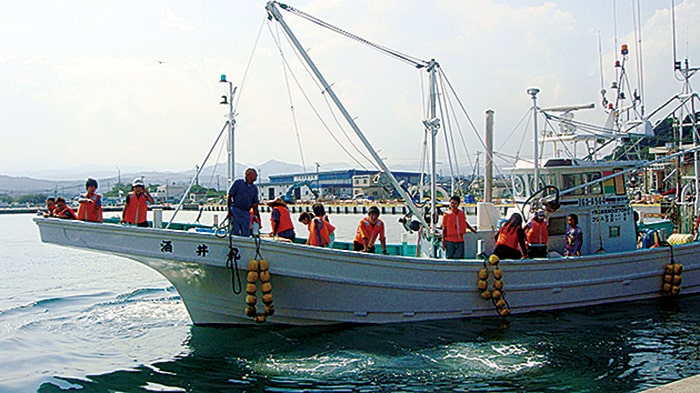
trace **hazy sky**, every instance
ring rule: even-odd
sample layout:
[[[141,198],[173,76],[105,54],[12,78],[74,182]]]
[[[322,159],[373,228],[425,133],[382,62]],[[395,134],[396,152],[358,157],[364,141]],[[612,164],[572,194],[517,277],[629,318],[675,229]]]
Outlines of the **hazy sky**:
[[[328,137],[291,78],[308,79],[285,40],[283,51],[293,70],[286,72],[272,36],[281,34],[277,24],[266,21],[265,2],[252,0],[202,1],[82,1],[2,0],[0,8],[0,174],[23,175],[52,167],[145,168],[156,170],[180,170],[192,168],[203,159],[225,121],[226,107],[218,103],[227,86],[218,82],[221,73],[240,86],[248,69],[237,109],[237,162],[257,165],[272,159],[301,164],[313,171],[313,163],[354,162]],[[497,147],[510,136],[531,105],[526,88],[538,86],[540,106],[596,103],[596,109],[578,117],[600,122],[605,119],[600,107],[601,69],[598,42],[600,36],[605,85],[614,79],[615,42],[628,44],[635,52],[633,1],[581,0],[460,0],[442,1],[298,0],[288,4],[347,31],[421,59],[437,59],[463,101],[479,132],[484,129],[484,111],[495,110]],[[422,121],[421,72],[283,11],[284,17],[371,141],[391,165],[405,164],[419,158],[423,133]],[[640,0],[645,104],[650,110],[681,90],[672,68],[671,1]],[[691,66],[700,66],[700,0],[676,0],[677,51],[679,58],[689,57]],[[520,148],[522,137],[515,137],[503,147],[508,153],[532,154],[529,146]],[[472,153],[480,149],[470,130],[464,130]],[[318,96],[319,90],[304,81],[306,94]],[[636,67],[631,66],[631,83],[636,84]],[[297,120],[296,128],[290,108],[290,95]],[[225,160],[218,148],[212,156]],[[627,61],[634,65],[634,52]]]

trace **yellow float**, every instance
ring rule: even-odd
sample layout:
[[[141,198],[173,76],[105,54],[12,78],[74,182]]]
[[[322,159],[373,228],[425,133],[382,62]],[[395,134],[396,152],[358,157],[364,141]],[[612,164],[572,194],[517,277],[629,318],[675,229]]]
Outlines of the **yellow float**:
[[[504,294],[503,290],[504,286],[503,279],[503,272],[498,266],[500,261],[499,257],[494,254],[488,258],[488,264],[484,260],[484,267],[478,271],[478,275],[477,288],[479,289],[481,297],[486,300],[491,300],[497,312],[502,317],[507,317],[510,313],[509,305],[504,298]],[[489,290],[489,279],[492,275],[493,279],[493,285]],[[492,273],[489,269],[489,265],[494,267]]]
[[[259,260],[249,260],[246,289],[246,296],[245,300],[246,304],[245,312],[246,316],[253,318],[257,323],[261,323],[265,322],[267,317],[273,315],[275,310],[273,304],[272,287],[270,281],[271,276],[269,270],[269,261],[263,259]],[[260,313],[256,310],[258,286],[259,287],[262,294],[262,301],[264,305],[264,312]]]

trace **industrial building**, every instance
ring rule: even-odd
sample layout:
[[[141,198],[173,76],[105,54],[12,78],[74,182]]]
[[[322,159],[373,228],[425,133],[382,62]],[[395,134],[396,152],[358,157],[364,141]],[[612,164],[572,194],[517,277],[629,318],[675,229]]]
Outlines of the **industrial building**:
[[[269,176],[269,182],[258,184],[261,200],[270,200],[280,197],[288,201],[308,201],[318,199],[328,200],[339,199],[357,199],[362,198],[378,200],[396,198],[397,196],[390,183],[388,177],[381,172],[368,170],[348,169],[322,172],[275,175]],[[421,175],[416,172],[392,172],[398,181],[407,189],[414,185],[419,184]]]

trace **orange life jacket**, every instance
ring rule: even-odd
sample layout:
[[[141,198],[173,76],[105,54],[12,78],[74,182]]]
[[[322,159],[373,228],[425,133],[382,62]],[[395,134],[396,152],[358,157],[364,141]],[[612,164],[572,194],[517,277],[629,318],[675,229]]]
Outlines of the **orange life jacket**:
[[[336,229],[329,222],[318,217],[314,217],[312,221],[309,224],[309,244],[315,246],[327,247],[330,243],[330,234]]]
[[[548,240],[548,231],[547,222],[543,220],[544,221],[539,222],[533,219],[529,222],[526,237],[527,242],[530,244],[547,244]]]
[[[137,196],[134,191],[127,193],[128,203],[125,209],[124,216],[124,221],[131,224],[137,224],[142,223],[147,221],[147,215],[148,207],[147,202],[148,200],[144,194]]]
[[[67,206],[65,206],[65,208],[59,211],[58,208],[55,209],[53,215],[54,217],[58,217],[60,218],[77,220],[78,218],[76,214],[73,209]]]
[[[369,217],[365,217],[359,222],[354,241],[364,245],[364,239],[368,239],[368,247],[372,247],[374,244],[378,236],[381,240],[385,240],[384,224],[379,218],[374,226],[370,223]]]
[[[88,195],[87,193],[81,196],[81,200],[79,205],[77,214],[79,219],[84,221],[95,222],[102,222],[101,211],[102,213],[102,208],[101,203],[98,207],[98,202],[100,199],[100,195],[96,194]],[[93,202],[88,202],[87,200],[91,200]]]
[[[515,250],[519,250],[518,230],[516,229],[509,232],[506,224],[503,224],[499,230],[497,238],[496,245],[505,245]]]
[[[279,211],[279,224],[277,230],[274,234],[277,234],[287,230],[294,229],[294,226],[288,209],[282,206],[276,206],[272,209]],[[275,223],[273,219],[271,214],[270,220],[273,231],[275,227]]]
[[[466,232],[467,225],[465,213],[461,210],[458,210],[456,214],[452,210],[448,210],[443,215],[442,228],[444,240],[448,242],[463,242],[463,236]]]

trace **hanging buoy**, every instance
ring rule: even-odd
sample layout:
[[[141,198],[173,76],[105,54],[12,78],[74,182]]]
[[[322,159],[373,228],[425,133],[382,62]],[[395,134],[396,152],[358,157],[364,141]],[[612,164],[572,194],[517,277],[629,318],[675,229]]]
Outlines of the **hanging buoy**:
[[[504,286],[503,277],[503,272],[498,266],[500,259],[497,255],[493,254],[488,259],[488,266],[485,260],[484,263],[484,267],[478,271],[478,276],[477,287],[480,292],[481,297],[485,300],[491,300],[497,312],[501,317],[507,317],[510,313],[509,305],[504,298],[504,294],[503,290]],[[490,276],[493,276],[493,285],[491,289],[488,288],[488,281]],[[494,266],[493,273],[489,269],[489,265]]]
[[[248,264],[248,270],[246,289],[247,294],[245,300],[246,304],[245,315],[254,319],[258,323],[264,323],[267,317],[274,314],[273,297],[271,292],[272,288],[270,281],[271,276],[269,270],[269,261],[262,259],[260,260],[250,260]],[[261,314],[257,310],[257,297],[258,287],[262,293],[261,299],[264,305],[264,310]]]
[[[665,266],[662,283],[662,292],[667,295],[676,295],[680,293],[681,288],[683,267],[682,264],[672,263]]]

